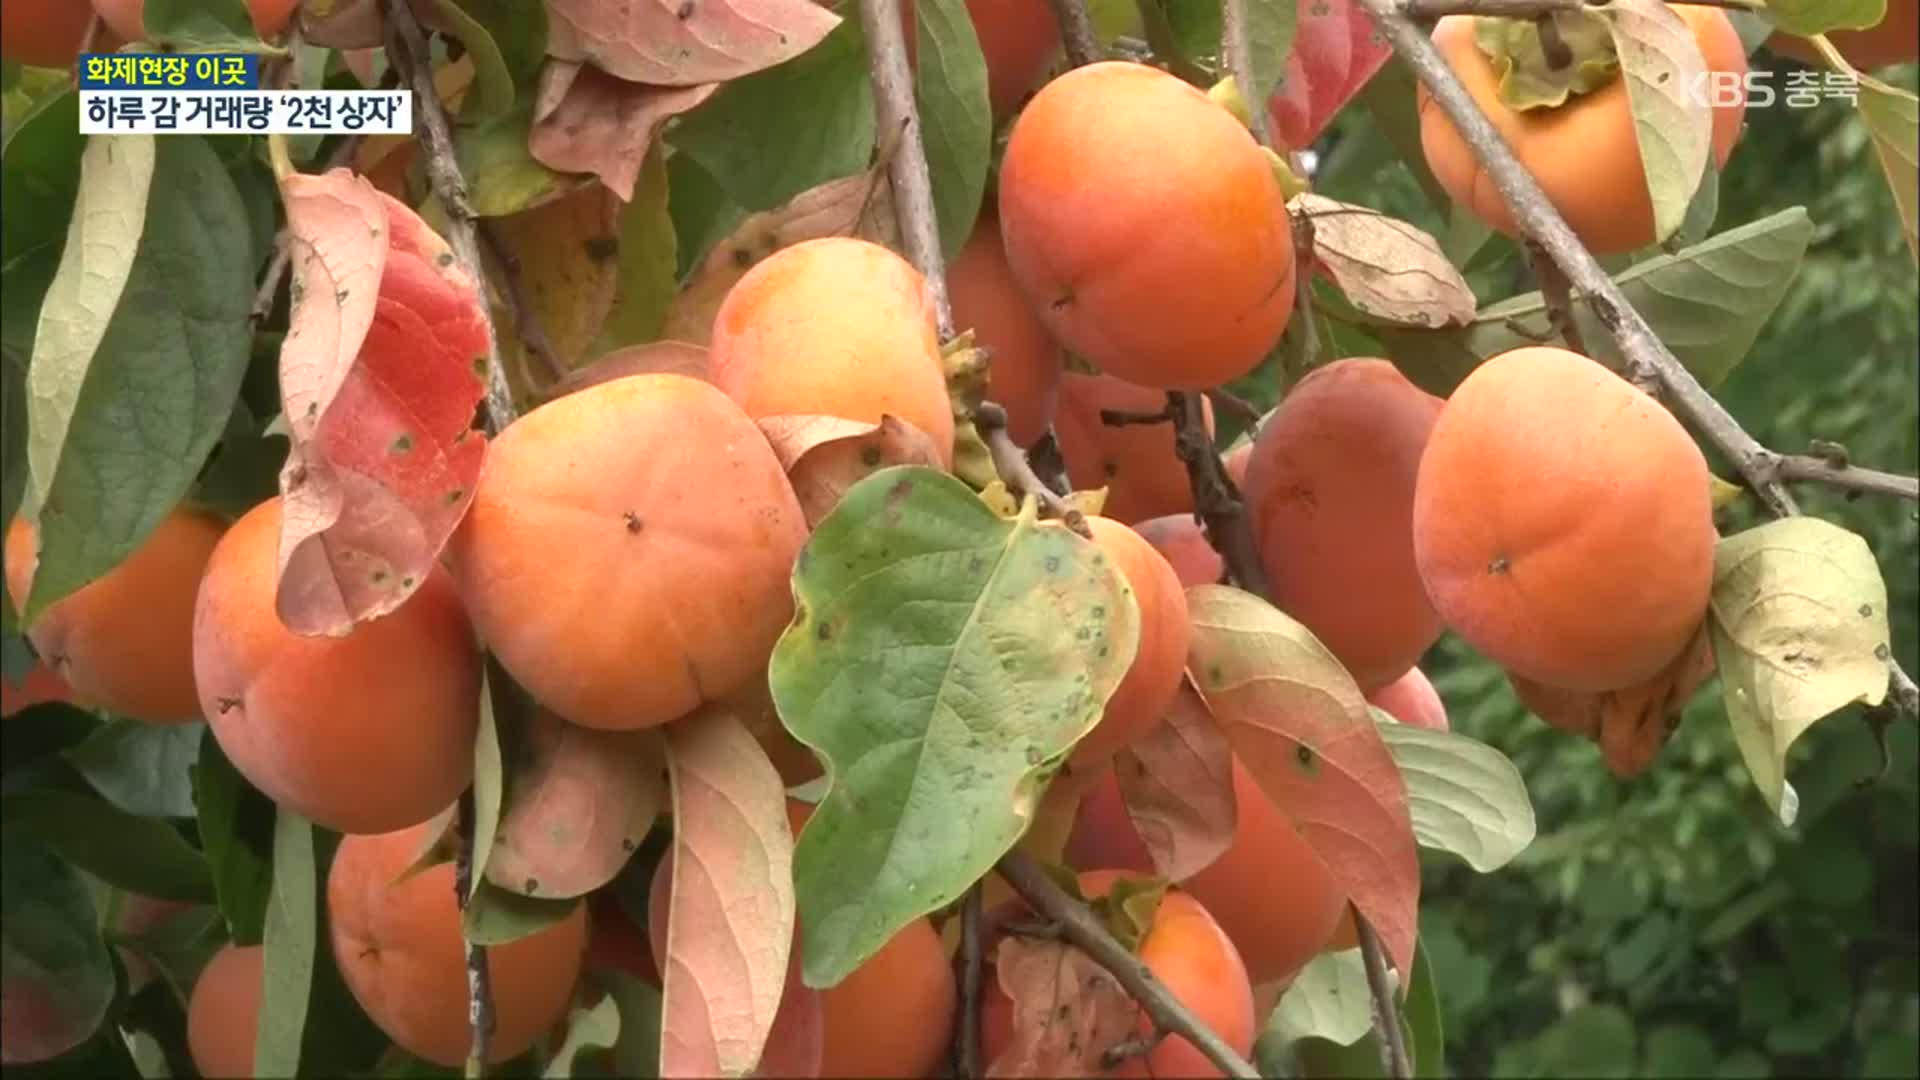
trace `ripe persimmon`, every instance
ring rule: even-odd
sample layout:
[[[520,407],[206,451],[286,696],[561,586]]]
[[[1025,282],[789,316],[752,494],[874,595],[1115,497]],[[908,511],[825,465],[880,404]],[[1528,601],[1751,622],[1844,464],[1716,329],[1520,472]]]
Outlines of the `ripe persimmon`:
[[[181,507],[168,514],[129,556],[101,577],[48,606],[25,630],[37,653],[70,686],[76,699],[148,723],[178,723],[200,718],[200,704],[194,686],[193,627],[196,589],[223,530],[223,522],[213,515]],[[17,517],[6,534],[5,569],[9,593],[17,611],[25,604],[39,563],[38,532],[34,524]]]
[[[328,924],[334,960],[349,990],[372,1021],[400,1047],[439,1066],[459,1067],[469,1052],[468,991],[461,913],[457,905],[453,864],[442,862],[403,879],[428,841],[424,825],[385,834],[345,836],[336,851],[326,885]],[[495,1026],[488,1044],[488,1062],[497,1064],[521,1053],[565,1014],[582,966],[588,933],[586,904],[576,904],[564,918],[526,937],[487,948]]]
[[[1060,47],[1059,24],[1049,6],[1029,0],[965,0],[985,62],[992,116],[996,123],[1013,114],[1027,94],[1046,73]]]
[[[1528,346],[1484,361],[1454,390],[1433,431],[1420,467],[1414,507],[1414,547],[1426,589],[1444,621],[1490,660],[1527,679],[1568,690],[1602,692],[1645,681],[1673,661],[1694,636],[1707,609],[1716,544],[1706,460],[1680,423],[1654,399],[1584,355],[1557,348]]]
[[[199,973],[190,994],[187,1016],[187,1039],[190,1056],[201,1077],[246,1079],[256,1075],[254,1061],[264,976],[264,946],[240,946],[228,944],[216,951]]]
[[[1147,414],[1159,412],[1166,407],[1166,394],[1110,376],[1068,372],[1061,377],[1058,409],[1054,417],[1055,433],[1073,487],[1080,490],[1108,488],[1102,515],[1127,524],[1169,514],[1193,512],[1193,498],[1185,464],[1176,456],[1174,426],[1168,422],[1116,425],[1104,423],[1102,411]],[[1211,404],[1204,406],[1208,432],[1213,431]]]
[[[658,726],[742,689],[761,672],[793,609],[788,575],[806,536],[805,519],[778,459],[753,421],[728,397],[707,383],[671,373],[622,377],[554,399],[526,414],[495,438],[470,511],[450,543],[451,563],[479,633],[510,673],[544,705],[575,723],[604,730]]]
[[[88,4],[71,0],[8,0],[0,9],[0,57],[9,62],[34,67],[68,69],[73,66],[93,11]]]
[[[1363,691],[1379,688],[1404,674],[1439,636],[1441,623],[1426,595],[1414,559],[1412,533],[1414,487],[1424,446],[1443,402],[1415,387],[1387,360],[1344,359],[1313,370],[1289,392],[1255,439],[1245,479],[1246,509],[1275,605],[1305,625],[1344,663]]]
[[[1245,127],[1198,89],[1160,70],[1132,62],[1101,62],[1075,69],[1044,85],[1014,123],[999,177],[998,208],[1009,263],[1032,305],[1063,345],[1116,377],[1159,389],[1197,389],[1220,385],[1252,370],[1280,340],[1294,305],[1294,250],[1282,191],[1270,163]]]
[[[448,574],[437,566],[400,607],[339,637],[294,635],[280,620],[275,603],[282,502],[275,497],[248,511],[222,538],[206,568],[192,622],[192,663],[202,708],[223,752],[252,784],[276,802],[330,829],[352,833],[380,833],[424,822],[452,803],[471,780],[482,662],[473,633]]]
[[[107,26],[118,36],[130,42],[145,41],[144,10],[146,0],[92,0],[92,5]],[[246,6],[256,33],[263,38],[275,37],[287,27],[299,0],[246,0]]]
[[[1395,681],[1368,694],[1367,699],[1369,703],[1386,712],[1401,723],[1443,732],[1450,730],[1444,703],[1428,678],[1419,668],[1415,667]]]
[[[918,428],[933,440],[944,463],[951,463],[954,424],[930,292],[923,276],[901,257],[879,245],[848,237],[827,237],[784,248],[754,266],[729,290],[715,317],[709,350],[710,379],[754,419],[787,414],[826,415],[872,423],[889,414]]]
[[[1624,78],[1618,74],[1598,88],[1553,107],[1519,110],[1501,98],[1499,69],[1477,43],[1475,16],[1442,17],[1433,31],[1434,43],[1520,161],[1584,244],[1596,254],[1617,254],[1645,246],[1655,240],[1654,215]],[[1497,230],[1516,237],[1519,229],[1505,202],[1463,138],[1423,85],[1417,91],[1422,144],[1431,172],[1450,198]],[[1716,7],[1676,4],[1670,8],[1687,23],[1710,71],[1743,79],[1747,71],[1745,49],[1724,11]],[[1745,110],[1744,94],[1735,100],[1712,106],[1712,154],[1717,166],[1724,166],[1739,138]]]
[[[1007,410],[1009,435],[1022,447],[1031,446],[1052,422],[1058,398],[1064,358],[1060,347],[1030,308],[1008,268],[996,218],[990,209],[984,209],[972,235],[947,267],[947,283],[956,329],[973,329],[976,343],[991,353],[987,396]]]
[[[1161,516],[1137,523],[1132,527],[1167,560],[1183,587],[1221,583],[1225,563],[1209,540],[1202,524],[1192,513]]]

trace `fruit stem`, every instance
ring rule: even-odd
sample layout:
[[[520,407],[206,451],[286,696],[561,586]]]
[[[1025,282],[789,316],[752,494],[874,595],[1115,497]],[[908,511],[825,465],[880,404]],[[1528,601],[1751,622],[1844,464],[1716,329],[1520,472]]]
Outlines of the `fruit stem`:
[[[1084,66],[1098,61],[1102,56],[1089,12],[1083,0],[1052,0],[1052,7],[1061,32],[1061,37],[1069,65],[1073,67]]]
[[[1545,60],[1551,70],[1556,71],[1564,70],[1574,62],[1573,51],[1562,36],[1556,15],[1550,12],[1539,16],[1534,20]]]

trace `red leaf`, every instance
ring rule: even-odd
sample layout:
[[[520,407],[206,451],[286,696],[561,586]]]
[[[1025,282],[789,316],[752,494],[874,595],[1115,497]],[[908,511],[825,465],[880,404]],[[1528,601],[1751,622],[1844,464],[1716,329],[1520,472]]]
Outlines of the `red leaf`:
[[[1190,617],[1189,671],[1205,703],[1225,731],[1237,757],[1327,867],[1335,881],[1378,933],[1403,981],[1411,970],[1420,882],[1418,858],[1404,782],[1356,684],[1330,652],[1300,624],[1257,597],[1227,586],[1200,586],[1188,590]]]
[[[563,60],[588,62],[623,80],[672,86],[722,82],[768,68],[809,50],[839,24],[841,18],[812,0],[546,0],[549,17],[548,54]]]
[[[411,210],[342,168],[320,176],[290,175],[283,185],[293,257],[293,306],[280,360],[280,382],[292,445],[280,482],[284,501],[277,604],[280,619],[295,633],[344,635],[357,623],[394,611],[422,583],[472,499],[487,444],[471,425],[484,389],[480,370],[489,347],[485,308],[475,284],[457,267],[444,241]]]
[[[1181,882],[1207,867],[1224,854],[1233,841],[1236,817],[1232,778],[1232,753],[1227,739],[1190,683],[1183,680],[1178,696],[1161,723],[1116,757],[1115,776],[1130,819],[1149,852],[1157,875]]]
[[[1283,146],[1296,149],[1309,145],[1391,56],[1391,49],[1358,0],[1298,0],[1298,27],[1282,88],[1271,97],[1269,104],[1272,126]]]
[[[597,69],[563,61],[551,61],[543,68],[528,145],[530,155],[553,171],[594,174],[624,202],[629,201],[649,150],[668,120],[703,103],[717,89],[717,85],[663,86],[624,81]]]
[[[757,1065],[768,1042],[789,976],[795,922],[792,858],[793,844],[781,780],[754,738],[732,712],[711,706],[666,728],[673,797],[674,843],[670,856],[671,890],[662,965],[663,991],[660,1077],[744,1076]]]
[[[485,870],[487,879],[508,891],[536,897],[578,897],[611,881],[654,824],[665,800],[662,745],[658,730],[606,731],[572,725],[545,709],[535,712],[527,732],[527,759],[510,777],[505,808]]]
[[[1010,936],[999,942],[993,961],[1000,990],[1011,1003],[1011,1037],[986,1072],[989,1077],[1099,1076],[1107,1071],[1102,1060],[1108,1050],[1133,1038],[1140,1008],[1108,972],[1080,950],[1060,941],[1031,940]]]
[[[784,415],[761,419],[758,424],[783,464],[811,528],[834,509],[847,489],[876,470],[896,465],[941,466],[940,456],[932,440],[917,427],[890,415],[883,416],[879,425],[830,416]]]

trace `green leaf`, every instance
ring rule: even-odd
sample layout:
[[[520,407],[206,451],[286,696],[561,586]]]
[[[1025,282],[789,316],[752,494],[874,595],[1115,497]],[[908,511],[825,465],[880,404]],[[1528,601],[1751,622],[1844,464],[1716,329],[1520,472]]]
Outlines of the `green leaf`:
[[[1712,156],[1712,110],[1700,90],[1706,76],[1705,60],[1688,25],[1661,0],[1618,0],[1596,9],[1607,24],[1617,50],[1654,214],[1655,241],[1665,240],[1680,230]]]
[[[161,726],[116,718],[101,726],[83,742],[65,752],[66,759],[113,805],[135,816],[189,818],[195,814],[189,773],[199,757],[199,744],[207,728],[203,722]]]
[[[773,698],[786,728],[827,762],[832,786],[799,839],[794,868],[808,986],[834,986],[910,921],[950,902],[992,866],[1026,829],[1050,772],[1097,719],[1138,647],[1138,606],[1123,578],[1093,544],[1056,524],[1041,525],[1031,503],[1012,521],[996,515],[963,482],[933,469],[896,467],[875,472],[849,489],[836,509],[820,522],[794,569],[796,615],[775,649],[769,670]]]
[[[1421,846],[1458,855],[1478,872],[1486,873],[1504,866],[1531,843],[1536,833],[1535,817],[1523,778],[1510,760],[1497,749],[1466,736],[1401,724],[1374,707],[1373,715],[1405,782],[1415,835]]]
[[[201,744],[199,761],[192,778],[200,838],[221,911],[235,945],[255,945],[261,943],[272,880],[270,857],[277,812],[274,804],[245,781],[229,761],[214,738],[204,738]]]
[[[299,1076],[302,1040],[312,991],[318,934],[317,887],[313,824],[283,807],[276,816],[273,852],[273,885],[264,927],[264,979],[254,1053],[254,1072],[261,1076]]]
[[[549,1060],[542,1075],[550,1080],[574,1077],[575,1059],[584,1048],[610,1048],[617,1045],[621,1027],[619,1003],[609,994],[591,1008],[573,1008],[569,1014],[565,1038]]]
[[[145,1030],[120,1028],[120,1032],[134,1066],[143,1080],[169,1080],[172,1074],[167,1064],[165,1052],[157,1037]]]
[[[679,118],[667,141],[696,160],[735,202],[751,211],[772,210],[798,194],[829,180],[863,171],[875,141],[875,116],[863,36],[858,19],[847,18],[809,51],[764,71],[729,82],[707,102]]]
[[[1667,245],[1675,251],[1702,242],[1709,236],[1719,210],[1720,173],[1711,156],[1707,162],[1701,182],[1688,207],[1684,219]]]
[[[664,147],[657,142],[649,151],[638,178],[632,198],[620,214],[618,267],[615,301],[603,327],[595,352],[604,352],[626,345],[658,340],[678,283],[676,226],[670,212],[671,197],[670,172]]]
[[[1356,98],[1366,109],[1375,127],[1416,181],[1434,209],[1445,215],[1454,205],[1433,175],[1422,148],[1416,91],[1417,80],[1406,63],[1396,55],[1390,58],[1360,91]],[[1460,252],[1449,250],[1457,265],[1465,261]]]
[[[1254,91],[1249,108],[1264,109],[1269,98],[1278,88],[1286,72],[1296,33],[1300,5],[1297,0],[1245,0],[1246,29],[1250,44],[1251,69],[1248,75]]]
[[[80,182],[80,160],[87,139],[79,133],[78,95],[68,89],[36,105],[9,136],[0,159],[6,179],[0,186],[0,353],[23,374],[31,355],[41,302],[59,267]],[[24,469],[25,426],[15,426],[13,408],[24,410],[24,397],[17,406],[9,405],[8,470]],[[14,501],[5,507],[10,521]]]
[[[1267,1021],[1267,1030],[1289,1045],[1310,1037],[1324,1038],[1343,1046],[1351,1045],[1371,1031],[1373,1023],[1371,999],[1360,949],[1351,948],[1317,954],[1294,978]]]
[[[579,902],[578,898],[555,899],[525,897],[482,881],[475,889],[463,918],[463,932],[467,940],[486,946],[505,945],[543,930],[565,919]]]
[[[567,175],[555,172],[533,158],[528,148],[533,103],[523,98],[507,113],[461,129],[455,146],[462,173],[469,181],[469,204],[480,217],[507,216],[563,194],[571,180]]]
[[[458,6],[469,21],[485,30],[493,41],[512,83],[524,93],[534,87],[547,57],[548,15],[545,4],[532,4],[517,0],[437,0],[441,3],[450,2]],[[463,103],[463,119],[471,103]]]
[[[99,1028],[116,993],[116,980],[112,961],[97,929],[97,913],[79,873],[29,836],[15,829],[9,817],[0,849],[0,987],[9,1017],[5,1053],[9,1067],[62,1054],[81,1044]],[[15,1009],[31,1008],[36,1022],[14,1026]]]
[[[250,358],[251,239],[244,208],[231,180],[204,140],[197,137],[103,136],[90,139],[66,248],[40,316],[28,378],[29,469],[39,513],[43,553],[22,618],[28,626],[43,607],[99,577],[123,560],[182,499],[224,427]]]
[[[1864,29],[1877,25],[1887,14],[1889,0],[1769,0],[1765,7],[1766,12],[1776,26],[1790,33],[1807,37],[1842,29]]]
[[[79,792],[41,788],[0,794],[0,816],[9,825],[31,834],[66,860],[115,886],[161,899],[192,903],[211,902],[215,893],[205,858],[165,821],[128,815],[93,795]]]
[[[601,986],[618,1005],[620,1017],[619,1036],[611,1055],[610,1069],[598,1069],[583,1061],[573,1074],[577,1077],[600,1076],[631,1078],[651,1078],[658,1075],[662,1019],[662,996],[659,988],[623,972],[602,970],[586,976],[590,981]]]
[[[236,518],[259,503],[278,494],[278,474],[289,453],[288,437],[283,433],[267,434],[251,408],[242,400],[236,402],[220,443],[213,452],[195,487],[194,498],[203,505]]]
[[[1641,262],[1613,277],[1629,301],[1688,370],[1707,387],[1717,386],[1745,357],[1795,277],[1814,230],[1804,208],[1795,207],[1717,235],[1697,245]],[[1366,327],[1389,349],[1389,354],[1411,381],[1433,393],[1447,395],[1482,359],[1549,338],[1545,302],[1537,290],[1483,308],[1468,327],[1436,330],[1411,330],[1383,325]],[[1584,339],[1596,360],[1617,365],[1621,359],[1603,322],[1595,315],[1591,300],[1576,299],[1571,306]]]
[[[34,706],[0,723],[0,760],[9,774],[84,742],[102,724],[93,713],[64,702],[50,702]],[[7,642],[19,642],[20,638],[6,638]]]
[[[681,283],[702,264],[713,247],[729,235],[747,215],[746,210],[733,202],[712,176],[688,153],[668,153],[667,160],[669,210],[675,237],[675,283]]]
[[[245,52],[282,55],[285,51],[261,42],[244,0],[143,0],[142,17],[148,43],[170,52]]]
[[[210,906],[194,906],[165,916],[137,935],[121,934],[109,929],[108,942],[140,955],[150,962],[167,981],[183,1003],[189,999],[193,985],[207,962],[227,941],[219,910]],[[116,895],[119,903],[127,903],[133,894],[121,892]],[[116,924],[110,917],[107,921],[110,928]]]
[[[1403,1005],[1403,1017],[1408,1033],[1409,1053],[1413,1056],[1414,1075],[1423,1078],[1439,1078],[1447,1075],[1444,1065],[1444,1036],[1443,1019],[1436,981],[1423,943],[1416,950],[1411,976]]]
[[[918,29],[916,95],[943,255],[954,257],[968,238],[980,209],[992,155],[993,129],[987,87],[987,70],[973,23],[963,0],[919,0],[915,9]]]
[[[461,104],[460,119],[467,124],[502,117],[512,110],[516,97],[514,73],[507,65],[500,46],[488,29],[475,19],[455,0],[430,0],[431,19],[462,44],[473,65],[474,73],[471,89]],[[545,6],[528,4],[527,8],[543,10]]]
[[[1713,1072],[1716,1058],[1712,1040],[1704,1031],[1689,1025],[1669,1024],[1654,1029],[1647,1034],[1642,1050],[1643,1055],[1639,1075],[1648,1078],[1692,1078],[1708,1076]]]
[[[1539,1036],[1535,1047],[1538,1076],[1628,1077],[1633,1074],[1636,1041],[1633,1020],[1626,1012],[1614,1005],[1584,1005],[1568,1013]]]
[[[1871,550],[1860,536],[1818,518],[1796,517],[1770,523],[1723,539],[1717,547],[1710,617],[1713,650],[1723,684],[1728,717],[1743,760],[1767,804],[1789,826],[1796,816],[1798,799],[1785,779],[1786,756],[1793,742],[1816,721],[1853,702],[1876,705],[1886,697],[1889,681],[1890,636],[1887,589]]]
[[[468,894],[471,898],[485,880],[486,865],[494,847],[503,807],[506,782],[499,722],[500,706],[510,703],[506,696],[507,676],[496,660],[489,656],[484,670],[479,705],[479,719],[475,745],[473,796],[475,806],[473,860]]]
[[[1920,97],[1909,91],[1869,78],[1861,78],[1857,106],[1872,138],[1875,150],[1892,192],[1909,249],[1920,260],[1920,237],[1916,233],[1920,216],[1920,192],[1916,191],[1917,176],[1920,172]]]

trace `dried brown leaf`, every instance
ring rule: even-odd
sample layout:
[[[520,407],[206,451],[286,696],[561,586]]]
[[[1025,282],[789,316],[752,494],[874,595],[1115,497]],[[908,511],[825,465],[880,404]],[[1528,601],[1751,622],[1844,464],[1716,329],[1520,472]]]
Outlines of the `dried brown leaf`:
[[[528,143],[530,156],[557,172],[593,174],[623,202],[630,201],[648,152],[668,120],[701,104],[717,90],[717,84],[662,86],[626,81],[592,67],[552,60],[542,71]]]
[[[1705,621],[1686,649],[1666,669],[1639,685],[1602,693],[1585,693],[1548,686],[1508,673],[1509,680],[1522,704],[1555,728],[1598,741],[1610,770],[1623,780],[1637,776],[1651,764],[1677,728],[1688,701],[1716,670]]]
[[[1367,314],[1399,324],[1427,328],[1468,324],[1478,309],[1471,288],[1431,236],[1412,225],[1370,209],[1309,193],[1296,196],[1290,205],[1292,213],[1305,215],[1312,223],[1314,260],[1354,306]]]
[[[763,70],[809,50],[839,24],[841,17],[810,0],[546,0],[549,18],[548,52],[558,59],[591,63],[624,80],[673,86],[721,82]]]
[[[1079,949],[1060,941],[1030,940],[1010,935],[999,943],[993,960],[999,987],[1012,1003],[1012,1033],[1004,1051],[988,1065],[988,1077],[1098,1076],[1106,1071],[1103,1058],[1107,1051],[1134,1037],[1139,1007],[1110,974]]]
[[[940,468],[940,458],[933,440],[915,426],[888,414],[876,424],[830,416],[786,415],[760,419],[759,424],[786,470],[810,527],[831,512],[848,488],[873,472],[895,465],[921,465]]]

